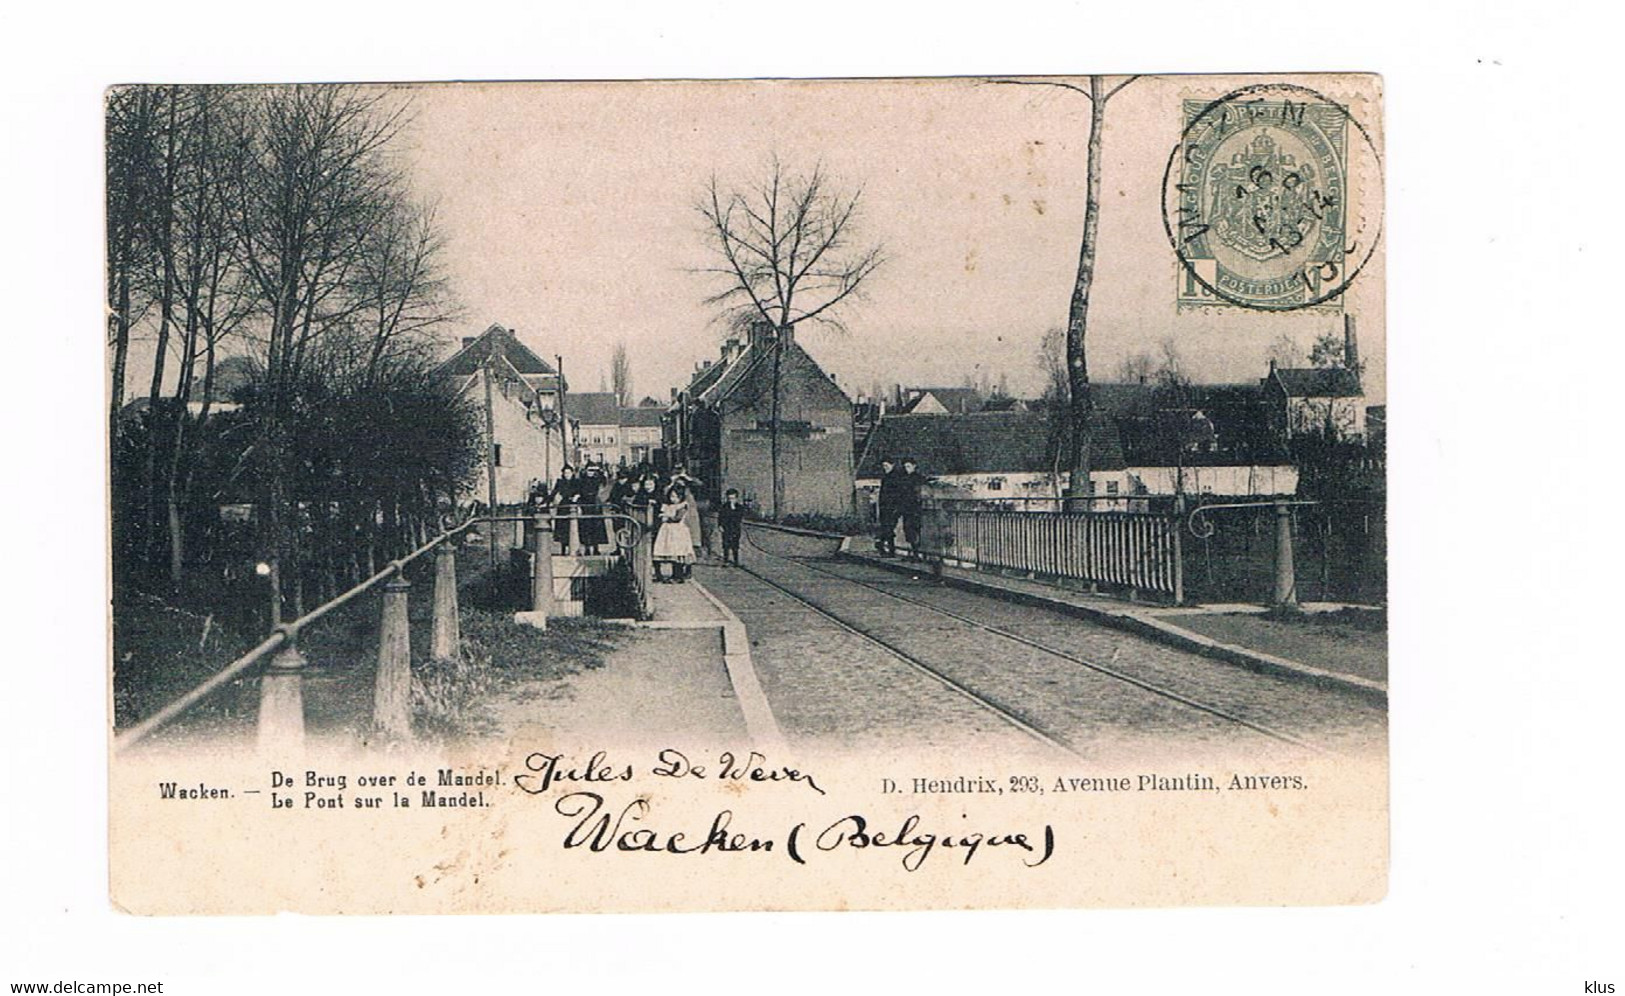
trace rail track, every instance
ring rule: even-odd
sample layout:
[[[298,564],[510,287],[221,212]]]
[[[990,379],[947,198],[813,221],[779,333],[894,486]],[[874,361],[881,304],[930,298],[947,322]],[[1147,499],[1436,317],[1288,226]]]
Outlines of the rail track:
[[[785,555],[763,547],[747,532],[747,541],[757,553],[773,562],[858,587],[925,612],[977,634],[991,636],[1058,661],[1110,683],[1127,688],[1232,728],[1317,754],[1326,754],[1326,749],[1295,734],[1132,673],[1123,668],[1067,650],[953,610],[828,567],[806,557]],[[755,566],[742,565],[742,569],[764,584],[803,605],[842,629],[876,646],[914,670],[919,671],[1042,742],[1074,754],[1080,751],[1064,732],[1051,728],[1022,704],[977,688],[855,619],[853,613],[799,591]]]

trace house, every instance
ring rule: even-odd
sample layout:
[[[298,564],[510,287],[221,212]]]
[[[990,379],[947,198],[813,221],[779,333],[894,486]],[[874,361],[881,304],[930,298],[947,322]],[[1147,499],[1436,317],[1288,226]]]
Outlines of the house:
[[[1094,384],[1091,447],[1091,492],[1098,498],[1122,497],[1122,502],[1095,502],[1095,510],[1134,508],[1133,499],[1201,494],[1242,497],[1295,494],[1299,475],[1271,428],[1268,407],[1259,385],[1183,385],[1172,390],[1143,384]],[[1064,421],[1058,427],[1046,411],[1010,411],[951,415],[901,415],[884,417],[861,457],[856,481],[860,497],[872,504],[878,496],[880,459],[912,456],[932,482],[936,496],[986,500],[1053,499],[1063,494],[1070,475],[1064,466],[1069,431]]]
[[[567,393],[564,400],[565,415],[574,425],[574,459],[579,463],[598,462],[613,465],[623,462],[621,419],[621,411],[616,394],[605,392]]]
[[[853,413],[851,400],[796,340],[793,328],[777,330],[768,322],[753,324],[747,340],[728,339],[717,362],[705,362],[667,410],[665,445],[680,456],[714,499],[726,488],[738,488],[743,499],[769,515],[817,514],[834,516],[851,514],[853,498]],[[777,415],[778,487],[774,489],[774,409]],[[775,406],[775,369],[779,386]]]
[[[1070,432],[1063,426],[1058,429],[1045,412],[975,412],[967,414],[906,414],[885,416],[871,437],[857,468],[857,487],[861,502],[877,503],[882,459],[914,458],[920,472],[931,480],[929,497],[988,499],[1058,498],[1064,489],[1070,473],[1062,466]],[[1128,482],[1116,426],[1105,413],[1097,410],[1091,437],[1090,479],[1096,496],[1128,495]]]
[[[900,389],[899,414],[965,414],[981,411],[985,400],[975,388],[926,387]]]
[[[644,463],[655,463],[662,445],[663,431],[663,408],[657,402],[652,406],[641,404],[636,407],[621,407],[619,413],[621,462],[633,466]]]
[[[463,338],[461,348],[437,368],[437,374],[454,382],[460,395],[471,400],[483,412],[489,395],[492,452],[495,468],[497,504],[517,505],[527,499],[532,481],[551,481],[565,461],[565,440],[557,410],[559,393],[568,387],[553,367],[520,341],[514,331],[495,323],[479,336]],[[469,483],[474,496],[486,500],[488,483],[483,466]]]
[[[1095,384],[1091,391],[1098,410],[1107,411],[1118,429],[1132,493],[1156,496],[1202,494],[1231,497],[1279,496],[1297,493],[1298,473],[1280,436],[1274,431],[1270,406],[1260,384],[1195,385]]]
[[[1274,426],[1284,439],[1313,433],[1344,440],[1363,440],[1366,436],[1366,407],[1361,379],[1353,316],[1345,316],[1344,354],[1341,365],[1309,368],[1278,368],[1272,359],[1269,373],[1263,381],[1263,388],[1274,411]]]

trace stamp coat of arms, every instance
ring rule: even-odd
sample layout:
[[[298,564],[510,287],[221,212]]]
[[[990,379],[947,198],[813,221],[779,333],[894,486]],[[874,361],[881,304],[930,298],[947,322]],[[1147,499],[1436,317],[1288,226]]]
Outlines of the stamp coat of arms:
[[[1266,92],[1183,102],[1183,138],[1170,165],[1169,233],[1181,262],[1177,299],[1180,308],[1219,305],[1281,311],[1303,308],[1341,309],[1340,292],[1358,269],[1362,246],[1348,234],[1350,116],[1340,105],[1301,94],[1276,95]]]

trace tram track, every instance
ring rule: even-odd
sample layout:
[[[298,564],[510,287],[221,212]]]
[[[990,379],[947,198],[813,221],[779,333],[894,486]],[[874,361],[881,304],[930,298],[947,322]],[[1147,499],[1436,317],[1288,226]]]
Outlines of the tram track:
[[[788,556],[764,548],[747,535],[747,543],[764,557],[873,592],[974,630],[1063,661],[1069,665],[1230,726],[1243,728],[1259,736],[1317,754],[1326,754],[1327,750],[1298,736],[1132,674],[1120,668],[1051,646],[1010,630],[815,564],[804,558]],[[1064,735],[1048,728],[1021,709],[998,701],[957,680],[925,660],[834,611],[755,568],[741,565],[745,572],[861,638],[876,645],[913,668],[928,675],[1040,740],[1075,754],[1080,752]]]

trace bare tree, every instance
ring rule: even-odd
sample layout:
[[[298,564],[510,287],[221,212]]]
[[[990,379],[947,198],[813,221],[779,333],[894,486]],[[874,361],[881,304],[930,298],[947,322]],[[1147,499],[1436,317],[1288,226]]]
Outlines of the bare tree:
[[[1102,146],[1106,105],[1110,99],[1138,77],[1131,76],[1108,88],[1102,75],[1090,75],[1087,89],[1070,83],[1051,80],[994,80],[1001,84],[1051,86],[1086,96],[1090,107],[1090,125],[1087,143],[1084,222],[1075,280],[1070,300],[1066,339],[1069,398],[1068,408],[1072,425],[1069,447],[1067,498],[1086,508],[1090,491],[1092,400],[1090,396],[1086,349],[1087,318],[1096,260],[1102,161]]]
[[[116,431],[118,413],[123,404],[130,335],[145,309],[143,276],[149,265],[150,242],[146,215],[155,202],[151,189],[155,150],[160,128],[159,109],[161,101],[157,88],[136,86],[112,90],[107,98],[106,157],[106,188],[108,339],[113,351],[109,415]]]
[[[631,407],[633,403],[633,389],[631,365],[626,345],[623,340],[616,343],[612,352],[610,377],[611,389],[615,396],[618,407]]]
[[[843,309],[884,261],[883,246],[858,239],[862,187],[849,192],[839,189],[819,164],[806,173],[788,169],[775,155],[762,177],[739,187],[727,188],[713,175],[697,208],[706,221],[708,241],[719,263],[700,271],[715,276],[723,288],[705,301],[720,308],[730,328],[762,320],[773,327],[770,434],[773,516],[778,517],[784,500],[780,466],[780,419],[781,369],[785,333],[803,323],[818,323],[843,331]]]
[[[445,247],[434,205],[417,203],[396,190],[382,190],[377,221],[359,242],[350,293],[360,307],[354,319],[368,345],[364,377],[373,379],[387,360],[432,346],[436,332],[462,315],[451,295],[443,261]]]
[[[176,231],[170,242],[173,295],[181,337],[179,365],[170,430],[170,445],[163,485],[169,541],[169,570],[172,583],[180,583],[184,558],[182,469],[187,455],[186,426],[198,361],[204,361],[202,418],[206,418],[212,398],[214,366],[220,342],[238,328],[248,314],[249,301],[236,259],[233,204],[237,146],[230,129],[234,93],[230,89],[206,86],[177,87],[169,99],[179,107],[179,182],[174,186],[170,217]]]
[[[1037,363],[1044,376],[1043,405],[1047,422],[1047,462],[1052,494],[1058,498],[1062,497],[1061,476],[1064,443],[1068,435],[1070,382],[1067,364],[1067,342],[1066,331],[1059,327],[1051,327],[1042,336],[1036,356]]]
[[[1117,372],[1117,376],[1120,382],[1130,384],[1143,384],[1148,382],[1152,376],[1155,368],[1155,360],[1143,350],[1126,356],[1120,361]]]
[[[292,551],[287,523],[287,416],[304,361],[315,338],[336,327],[343,327],[362,304],[344,295],[360,251],[387,215],[390,195],[399,191],[401,179],[384,152],[404,123],[405,107],[387,107],[382,96],[346,86],[292,86],[268,88],[257,95],[244,120],[242,168],[237,184],[240,256],[265,317],[263,435],[258,449],[265,468],[263,500],[257,505],[270,578],[272,621],[280,622],[282,611],[282,557]]]
[[[1279,368],[1289,369],[1302,367],[1305,361],[1304,353],[1290,334],[1284,331],[1273,339],[1266,353],[1266,359]]]
[[[1334,332],[1326,332],[1317,336],[1310,349],[1309,362],[1312,367],[1326,369],[1345,366],[1346,356],[1345,341]]]

